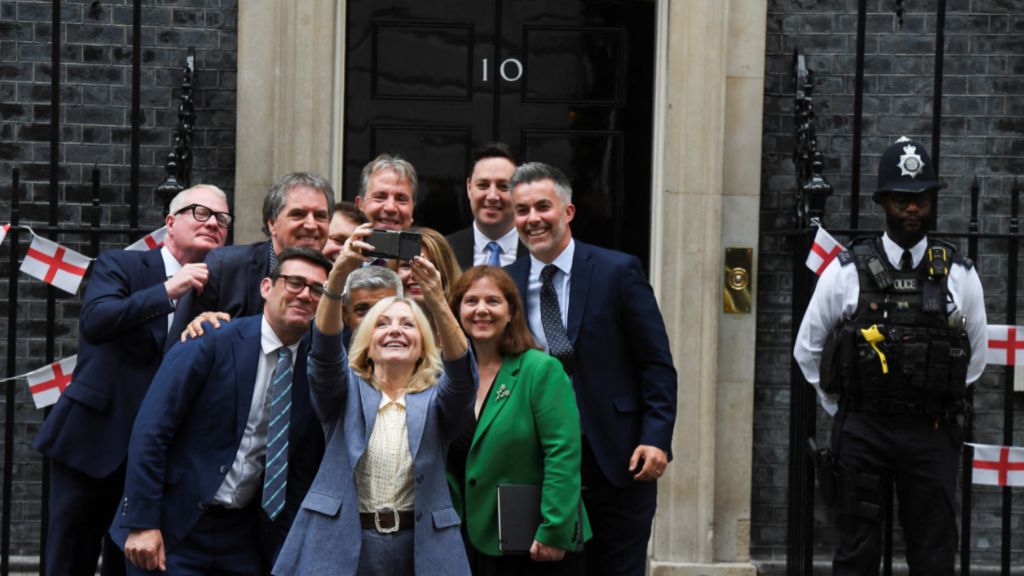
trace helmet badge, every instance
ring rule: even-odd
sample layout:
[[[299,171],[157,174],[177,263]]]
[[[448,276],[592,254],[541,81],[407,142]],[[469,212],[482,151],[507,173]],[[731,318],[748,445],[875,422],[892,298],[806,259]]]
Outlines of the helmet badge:
[[[916,147],[912,145],[906,145],[903,149],[904,154],[900,156],[900,160],[898,166],[901,171],[901,176],[909,176],[913,178],[922,173],[924,166],[923,160],[920,155],[916,153]]]

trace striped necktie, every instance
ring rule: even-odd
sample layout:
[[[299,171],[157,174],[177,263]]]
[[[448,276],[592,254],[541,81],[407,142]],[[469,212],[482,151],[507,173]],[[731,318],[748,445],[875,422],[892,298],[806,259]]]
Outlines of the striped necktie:
[[[548,264],[542,269],[541,274],[542,285],[540,293],[540,308],[542,325],[547,343],[549,353],[560,361],[567,374],[572,378],[574,363],[574,351],[567,337],[566,331],[562,321],[559,303],[553,283],[553,277],[558,270],[556,266]]]
[[[489,252],[486,263],[487,265],[492,266],[500,267],[500,257],[502,250],[499,244],[495,241],[491,241],[485,246],[485,250]]]
[[[275,519],[285,505],[286,489],[288,470],[288,426],[290,418],[292,375],[291,352],[285,345],[278,349],[278,360],[267,395],[267,401],[269,405],[269,415],[262,501],[261,505],[271,520]]]

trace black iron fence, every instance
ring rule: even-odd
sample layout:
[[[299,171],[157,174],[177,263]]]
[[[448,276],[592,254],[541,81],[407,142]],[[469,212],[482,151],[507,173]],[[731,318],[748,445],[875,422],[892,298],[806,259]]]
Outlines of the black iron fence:
[[[142,117],[141,106],[142,2],[135,0],[132,4],[132,37],[129,181],[126,203],[128,217],[126,222],[101,226],[101,171],[94,167],[89,174],[89,181],[81,184],[91,189],[91,203],[81,209],[80,222],[60,222],[60,186],[80,185],[76,182],[61,181],[61,106],[63,74],[55,72],[61,70],[62,34],[54,33],[52,37],[50,104],[52,110],[49,133],[49,192],[46,221],[34,219],[30,222],[33,233],[62,244],[73,245],[87,256],[95,257],[103,245],[126,245],[151,231],[149,227],[140,227],[140,152]],[[0,521],[0,575],[5,576],[12,571],[12,526],[19,516],[14,513],[15,479],[18,471],[15,461],[16,446],[32,440],[17,436],[27,428],[18,421],[17,390],[24,382],[10,379],[17,374],[18,342],[28,335],[39,337],[38,333],[25,334],[29,314],[33,314],[30,330],[43,326],[44,363],[56,361],[58,293],[52,285],[45,288],[45,313],[41,318],[19,304],[19,296],[25,293],[23,282],[35,282],[18,273],[20,258],[28,245],[21,199],[23,195],[21,170],[15,166],[11,173],[10,197],[9,232],[6,240],[9,257],[7,268],[8,274],[6,361],[7,380],[4,395],[2,494],[2,517]],[[178,106],[178,124],[174,134],[174,148],[168,155],[166,166],[167,178],[155,191],[165,208],[175,194],[190,184],[192,163],[192,136],[195,118],[192,98],[195,64],[194,53],[190,48],[184,66]],[[45,549],[48,527],[49,461],[42,462],[39,533],[40,551]],[[53,0],[52,30],[61,31],[62,1]],[[40,553],[40,573],[45,572],[45,557]]]
[[[811,221],[829,222],[825,200],[834,192],[824,175],[822,154],[818,150],[814,118],[814,77],[798,51],[793,58],[796,190],[792,211],[794,229],[783,233],[791,240],[793,289],[792,298],[793,340],[811,296],[816,277],[804,264],[816,231]],[[1018,266],[1021,242],[1019,203],[1022,186],[1015,183],[1008,192],[1008,197],[994,198],[1001,192],[984,190],[976,177],[969,190],[968,218],[963,219],[963,228],[940,230],[930,233],[959,245],[976,263],[982,254],[986,265],[999,267],[1002,283],[995,292],[1006,296],[999,313],[988,312],[988,323],[1016,325],[1019,275]],[[814,466],[806,450],[807,440],[820,432],[816,394],[795,363],[791,368],[787,540],[787,574],[799,576],[814,574],[814,555],[824,514],[816,515]],[[977,494],[999,491],[1000,542],[989,544],[999,547],[1000,574],[1010,575],[1013,562],[1013,501],[1010,488],[980,490],[972,485],[972,449],[966,445],[963,451],[960,500],[961,510],[960,574],[966,576],[972,573],[972,553],[978,549],[971,526]],[[852,237],[880,232],[860,228],[860,173],[863,131],[866,1],[860,0],[857,22],[857,46],[852,129],[852,174],[846,212],[834,219],[850,223],[844,227],[826,228],[842,242]],[[971,386],[967,400],[974,406],[996,407],[985,415],[989,428],[983,440],[1008,446],[1014,444],[1014,406],[1021,401],[1014,396],[1013,369],[989,368],[983,380],[987,384]],[[932,98],[932,158],[938,174],[941,166],[945,6],[944,0],[937,0],[935,20],[934,83]],[[1008,202],[1011,207],[1006,231],[983,231],[979,218],[979,204],[1002,205]],[[892,575],[894,538],[892,489],[885,498],[882,573]],[[965,422],[965,442],[975,441],[975,421],[973,413]],[[938,209],[934,212],[931,229],[936,231]],[[933,206],[941,207],[941,198],[933,198]],[[902,1],[897,3],[898,16],[902,18]]]

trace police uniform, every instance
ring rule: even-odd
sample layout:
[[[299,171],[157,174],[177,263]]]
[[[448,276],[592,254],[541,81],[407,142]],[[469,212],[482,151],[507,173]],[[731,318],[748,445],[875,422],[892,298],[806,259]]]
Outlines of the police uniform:
[[[819,280],[798,333],[793,355],[807,380],[816,388],[825,411],[834,416],[832,446],[836,460],[838,545],[832,566],[834,575],[878,574],[880,560],[882,493],[894,481],[907,551],[907,562],[913,575],[953,575],[956,546],[955,492],[961,441],[959,422],[965,386],[977,380],[985,367],[986,319],[981,282],[972,263],[949,245],[925,237],[906,251],[886,234],[860,239],[827,267]],[[876,202],[886,192],[925,193],[939,186],[928,170],[907,171],[908,146],[917,163],[931,164],[926,152],[918,143],[902,139],[882,156]]]

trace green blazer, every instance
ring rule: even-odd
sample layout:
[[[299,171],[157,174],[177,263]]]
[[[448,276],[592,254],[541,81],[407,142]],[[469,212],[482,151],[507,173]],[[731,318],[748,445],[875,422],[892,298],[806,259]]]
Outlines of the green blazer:
[[[579,526],[581,443],[579,415],[571,382],[556,359],[543,352],[531,349],[519,355],[506,357],[495,379],[479,419],[466,462],[466,478],[452,479],[457,502],[463,504],[462,515],[470,540],[476,549],[487,555],[500,556],[497,514],[497,485],[502,484],[537,484],[542,486],[541,505],[542,522],[535,536],[536,541],[570,551],[574,550],[581,528],[584,541],[592,536],[585,510],[583,516],[583,527]]]

